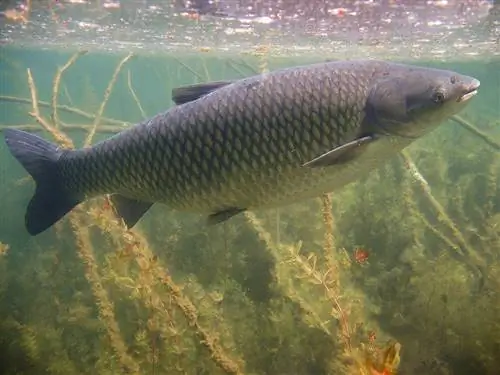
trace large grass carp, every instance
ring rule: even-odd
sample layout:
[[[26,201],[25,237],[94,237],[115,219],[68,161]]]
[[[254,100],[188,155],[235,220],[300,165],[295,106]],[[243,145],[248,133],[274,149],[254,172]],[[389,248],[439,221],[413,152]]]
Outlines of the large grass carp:
[[[379,166],[412,142],[430,131],[452,115],[463,109],[480,85],[479,80],[450,71],[372,60],[355,60],[323,63],[284,69],[235,81],[200,84],[173,89],[172,96],[176,106],[91,147],[75,150],[63,149],[33,134],[13,129],[4,129],[4,136],[10,151],[36,181],[36,191],[27,208],[25,223],[29,234],[35,235],[49,228],[82,201],[103,194],[110,194],[117,212],[129,227],[133,226],[154,203],[161,202],[173,209],[207,215],[211,223],[222,222],[243,211],[281,206],[338,189]]]

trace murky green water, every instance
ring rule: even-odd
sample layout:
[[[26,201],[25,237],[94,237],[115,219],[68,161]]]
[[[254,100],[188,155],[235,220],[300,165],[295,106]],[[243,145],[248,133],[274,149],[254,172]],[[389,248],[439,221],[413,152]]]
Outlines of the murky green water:
[[[413,144],[406,153],[333,195],[279,209],[242,214],[222,226],[206,228],[203,217],[175,212],[156,205],[132,231],[125,231],[101,198],[88,202],[50,230],[30,238],[24,228],[24,212],[35,186],[0,141],[0,374],[315,374],[472,374],[479,375],[496,374],[500,365],[500,184],[500,110],[500,66],[494,54],[472,58],[422,58],[402,61],[451,69],[480,79],[480,93],[460,116],[488,138],[489,144],[453,120]],[[54,76],[79,48],[3,46],[0,57],[0,127],[14,126],[36,132],[51,140],[56,134],[68,136],[79,148],[95,124],[98,141],[171,106],[171,88],[196,82],[237,78],[283,67],[345,57],[348,53],[284,53],[282,46],[259,47],[256,43],[244,53],[207,48],[160,53],[137,52],[117,70],[127,53],[92,50],[77,59],[63,74],[54,97]],[[33,78],[41,122],[35,117],[27,70]]]

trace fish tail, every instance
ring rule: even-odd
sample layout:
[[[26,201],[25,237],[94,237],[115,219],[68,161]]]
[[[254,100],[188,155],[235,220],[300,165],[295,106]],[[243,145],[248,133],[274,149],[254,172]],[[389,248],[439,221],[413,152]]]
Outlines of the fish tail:
[[[36,135],[23,131],[11,128],[3,130],[5,141],[11,153],[22,165],[35,181],[36,190],[27,208],[25,216],[25,226],[30,235],[37,235],[53,225],[84,199],[77,194],[73,194],[64,189],[63,180],[60,173],[59,162],[62,155],[71,151],[61,149],[56,145],[45,140]]]

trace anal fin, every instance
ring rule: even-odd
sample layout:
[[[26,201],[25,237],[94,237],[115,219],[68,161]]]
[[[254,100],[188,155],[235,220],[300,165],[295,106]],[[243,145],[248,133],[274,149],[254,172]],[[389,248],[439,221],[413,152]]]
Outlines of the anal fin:
[[[132,228],[151,207],[153,203],[133,199],[125,197],[119,194],[113,194],[109,197],[112,203],[118,216],[124,221],[128,229]]]
[[[302,166],[314,168],[321,167],[326,167],[338,164],[344,163],[353,159],[362,152],[365,147],[377,139],[372,136],[365,136],[335,148],[304,164]]]
[[[224,222],[228,220],[234,216],[245,211],[245,209],[235,208],[231,208],[209,215],[207,219],[207,224],[210,225],[215,225]]]

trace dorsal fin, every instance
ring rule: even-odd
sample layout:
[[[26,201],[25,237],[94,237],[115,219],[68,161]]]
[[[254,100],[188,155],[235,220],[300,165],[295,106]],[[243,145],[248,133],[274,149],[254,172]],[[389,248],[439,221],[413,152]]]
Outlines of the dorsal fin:
[[[196,84],[174,88],[172,91],[172,99],[176,105],[184,104],[185,103],[196,100],[220,88],[228,85],[234,82],[232,81],[218,81],[214,82]]]

